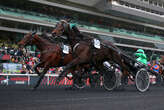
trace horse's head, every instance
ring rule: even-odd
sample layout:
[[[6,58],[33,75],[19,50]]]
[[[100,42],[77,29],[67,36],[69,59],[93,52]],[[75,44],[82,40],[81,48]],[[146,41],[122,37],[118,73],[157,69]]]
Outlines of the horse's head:
[[[66,20],[62,20],[58,23],[57,23],[53,31],[52,32],[52,36],[56,37],[57,36],[62,36],[60,35],[68,34],[69,30],[70,32],[70,27],[68,22]]]
[[[19,42],[18,41],[18,45],[24,47],[22,46],[31,45],[35,34],[37,33],[35,32],[31,33],[31,32],[27,34],[26,34],[23,39]]]

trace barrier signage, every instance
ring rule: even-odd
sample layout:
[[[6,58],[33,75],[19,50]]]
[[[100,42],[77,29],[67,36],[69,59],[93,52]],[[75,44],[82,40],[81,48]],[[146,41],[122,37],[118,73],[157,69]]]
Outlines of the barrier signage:
[[[10,76],[8,77],[9,81],[8,84],[12,84],[10,85],[15,84],[28,84],[28,76]]]
[[[30,85],[35,85],[39,79],[39,76],[30,76]],[[46,76],[42,79],[41,84],[42,85],[47,85],[47,76]]]
[[[35,85],[39,79],[39,76],[36,74],[1,74],[0,72],[0,84],[5,85],[3,84],[8,85],[17,85],[15,84],[19,85],[17,84],[21,85],[19,84],[24,85]],[[56,78],[59,76],[55,74],[52,75],[46,74],[42,80],[40,84],[40,86],[68,86],[72,85],[73,81],[66,78],[66,77],[62,79],[59,83],[60,84],[56,84]]]

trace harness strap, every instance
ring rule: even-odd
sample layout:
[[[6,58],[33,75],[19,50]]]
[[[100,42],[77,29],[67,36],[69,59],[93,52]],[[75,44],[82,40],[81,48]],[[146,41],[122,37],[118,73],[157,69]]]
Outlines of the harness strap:
[[[45,50],[40,53],[45,53],[55,51],[52,49],[48,49],[50,50]]]
[[[77,46],[81,44],[80,43],[76,43],[74,47],[73,48],[73,52],[74,52]]]

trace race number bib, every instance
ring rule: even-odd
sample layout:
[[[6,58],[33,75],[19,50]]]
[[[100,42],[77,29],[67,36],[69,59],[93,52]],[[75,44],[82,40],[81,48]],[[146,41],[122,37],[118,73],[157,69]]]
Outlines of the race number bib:
[[[98,49],[100,49],[100,40],[96,39],[94,39],[94,47]]]
[[[69,54],[69,46],[65,45],[63,45],[63,53],[68,54]]]

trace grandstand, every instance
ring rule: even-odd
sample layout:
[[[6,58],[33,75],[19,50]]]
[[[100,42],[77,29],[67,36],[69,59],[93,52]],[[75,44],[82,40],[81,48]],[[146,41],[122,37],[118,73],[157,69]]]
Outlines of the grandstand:
[[[12,42],[16,42],[20,40],[24,34],[35,29],[42,33],[45,29],[49,33],[51,32],[55,24],[61,19],[65,16],[72,16],[73,18],[72,22],[74,22],[84,34],[90,34],[96,37],[98,37],[112,41],[116,45],[126,52],[131,55],[135,52],[137,48],[141,48],[145,50],[149,58],[155,54],[159,55],[164,54],[164,23],[163,19],[164,15],[164,0],[20,0],[14,0],[6,1],[0,0],[0,31],[1,41],[9,40],[15,40]]]

